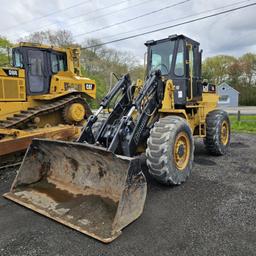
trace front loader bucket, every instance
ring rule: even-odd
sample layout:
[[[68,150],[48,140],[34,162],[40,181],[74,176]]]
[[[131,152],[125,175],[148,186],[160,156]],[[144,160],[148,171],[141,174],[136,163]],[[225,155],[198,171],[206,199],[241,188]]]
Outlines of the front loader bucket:
[[[32,143],[25,156],[22,164],[15,179],[10,192],[3,195],[7,198],[70,227],[106,243],[110,242],[120,235],[123,228],[136,219],[142,214],[146,196],[146,181],[144,176],[140,169],[140,164],[138,159],[118,156],[98,147],[86,144],[36,139]]]

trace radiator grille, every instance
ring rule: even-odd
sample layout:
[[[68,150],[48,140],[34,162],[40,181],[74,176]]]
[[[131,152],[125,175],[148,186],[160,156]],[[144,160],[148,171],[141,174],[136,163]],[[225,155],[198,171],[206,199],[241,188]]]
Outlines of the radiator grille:
[[[13,79],[0,78],[0,100],[7,101],[11,101],[24,100],[25,98],[25,92],[24,81],[21,79],[17,80]]]

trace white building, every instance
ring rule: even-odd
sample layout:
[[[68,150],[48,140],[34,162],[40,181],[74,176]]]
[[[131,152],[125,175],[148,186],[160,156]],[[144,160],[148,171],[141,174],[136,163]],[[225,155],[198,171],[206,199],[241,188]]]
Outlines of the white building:
[[[239,92],[232,87],[226,83],[225,82],[217,86],[217,93],[220,97],[219,100],[218,105],[222,107],[238,107],[239,101]]]

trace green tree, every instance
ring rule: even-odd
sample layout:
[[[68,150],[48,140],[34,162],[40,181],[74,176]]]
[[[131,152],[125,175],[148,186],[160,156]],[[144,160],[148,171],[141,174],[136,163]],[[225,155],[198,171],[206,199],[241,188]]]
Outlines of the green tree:
[[[211,57],[206,59],[203,63],[203,77],[216,84],[217,85],[224,81],[229,83],[229,84],[240,92],[239,101],[239,105],[256,105],[256,89],[255,85],[256,81],[256,54],[251,53],[247,53],[240,57],[241,58],[236,58],[232,56],[227,56],[223,55]]]
[[[144,77],[144,72],[143,67],[141,67],[138,59],[134,55],[129,52],[124,51],[120,51],[112,48],[108,48],[104,46],[100,46],[101,42],[97,39],[90,39],[85,41],[82,45],[81,58],[81,66],[83,67],[83,71],[85,75],[96,80],[97,86],[97,96],[98,102],[102,99],[110,88],[112,86],[116,83],[115,79],[111,79],[112,71],[119,77],[129,72],[133,81],[136,81],[138,78],[143,79]]]
[[[231,67],[233,66],[237,63],[237,59],[235,57],[226,55],[219,55],[212,57],[206,58],[204,62],[203,63],[202,71],[203,73],[203,77],[216,84],[229,80],[232,80],[233,71]]]
[[[255,80],[253,83],[253,78],[256,74],[256,54],[251,53],[247,53],[240,57],[239,59],[244,80],[249,86],[250,87],[255,84]]]
[[[59,30],[53,31],[55,30],[50,30],[35,32],[27,36],[20,39],[19,41],[24,41],[34,43],[45,44],[54,45],[52,46],[66,47],[73,46],[74,44],[74,39],[71,31],[65,30]]]
[[[4,37],[1,37],[0,35],[0,66],[6,66],[10,65],[9,57],[10,55],[12,45],[10,41]]]

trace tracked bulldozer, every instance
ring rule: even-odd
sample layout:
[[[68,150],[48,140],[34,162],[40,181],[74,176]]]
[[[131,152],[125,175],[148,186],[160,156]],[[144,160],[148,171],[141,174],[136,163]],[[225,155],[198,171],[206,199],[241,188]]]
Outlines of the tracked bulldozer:
[[[0,68],[0,139],[1,155],[10,153],[15,150],[9,143],[13,144],[13,140],[25,141],[20,148],[24,148],[36,129],[41,128],[35,132],[40,137],[51,137],[52,130],[56,133],[58,130],[57,126],[61,124],[72,125],[82,125],[85,119],[89,117],[92,113],[87,101],[89,98],[94,99],[96,96],[96,88],[95,81],[80,75],[80,52],[79,48],[63,48],[31,43],[20,43],[12,49],[12,67]],[[67,126],[66,132],[71,129]],[[60,132],[64,129],[62,126]]]
[[[149,174],[162,184],[169,185],[179,185],[186,181],[190,174],[192,169],[194,150],[194,136],[203,138],[208,153],[219,156],[225,154],[228,148],[230,140],[230,122],[226,112],[216,109],[218,99],[215,86],[201,80],[201,63],[202,53],[199,49],[199,43],[183,35],[174,35],[161,40],[146,42],[148,52],[147,71],[147,76],[144,82],[138,81],[136,85],[132,84],[128,74],[123,76],[104,98],[95,114],[91,115],[83,129],[77,142],[65,142],[45,140],[34,140],[27,152],[10,191],[5,197],[88,235],[107,243],[113,240],[120,235],[122,229],[140,216],[143,210],[147,191],[146,180],[140,166],[141,160],[139,156],[145,153]],[[100,113],[109,106],[111,102],[115,103],[111,112],[105,119],[100,118]]]

